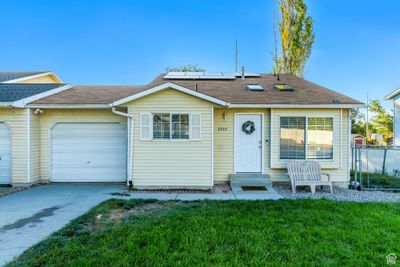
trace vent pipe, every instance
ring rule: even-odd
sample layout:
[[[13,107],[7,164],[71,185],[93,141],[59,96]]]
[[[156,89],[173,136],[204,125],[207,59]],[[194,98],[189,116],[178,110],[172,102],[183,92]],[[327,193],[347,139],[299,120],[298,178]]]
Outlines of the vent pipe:
[[[241,79],[244,80],[245,78],[245,68],[246,67],[242,66]]]

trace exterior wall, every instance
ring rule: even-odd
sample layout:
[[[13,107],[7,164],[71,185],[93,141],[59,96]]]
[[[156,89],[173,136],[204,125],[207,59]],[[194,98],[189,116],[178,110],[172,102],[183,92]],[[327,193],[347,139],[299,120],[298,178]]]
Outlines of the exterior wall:
[[[43,114],[38,115],[40,118],[40,176],[41,180],[49,181],[49,148],[51,136],[50,135],[51,130],[57,123],[66,122],[76,122],[89,123],[98,122],[96,123],[105,122],[119,122],[126,127],[126,118],[124,117],[113,114],[111,110],[44,110]]]
[[[129,113],[133,115],[134,121],[133,166],[133,186],[138,187],[167,186],[176,187],[203,187],[212,186],[212,104],[189,95],[171,89],[167,89],[142,98],[127,104]],[[197,141],[192,141],[188,140],[182,141],[159,140],[145,141],[140,141],[140,112],[166,113],[173,112],[197,112],[201,113],[201,140]]]
[[[349,110],[345,109],[341,110],[337,109],[272,109],[272,139],[271,143],[272,149],[272,157],[269,165],[271,169],[271,173],[275,181],[288,179],[286,175],[286,167],[288,160],[279,160],[280,116],[303,116],[316,117],[320,116],[333,117],[334,124],[333,135],[333,160],[319,160],[322,169],[326,172],[331,174],[334,182],[343,184],[347,183],[349,175],[349,145]]]
[[[30,119],[30,182],[36,182],[40,180],[40,116],[36,115],[33,114],[33,110],[29,109],[26,109],[26,112],[30,112],[31,113],[29,117]]]
[[[18,82],[21,83],[61,83],[51,75],[47,75],[45,76],[39,77],[25,80]]]
[[[394,109],[393,130],[394,136],[393,141],[395,146],[400,146],[400,97],[399,95],[395,97],[394,104]]]
[[[269,122],[270,118],[268,109],[226,109],[216,108],[214,112],[214,179],[215,183],[221,183],[229,181],[228,175],[234,173],[234,113],[264,113],[264,118],[263,124],[264,130],[264,139],[269,139]],[[269,145],[264,145],[264,166],[268,166],[269,158]],[[224,117],[224,112],[225,114],[225,120]]]
[[[280,124],[279,116],[334,116],[334,156],[333,160],[325,161],[319,161],[325,172],[331,173],[334,181],[338,183],[347,183],[349,175],[349,111],[345,109],[342,110],[342,120],[340,119],[341,109],[275,109],[271,110],[267,109],[215,109],[214,116],[214,150],[215,182],[220,183],[229,181],[228,175],[234,172],[234,113],[264,113],[264,143],[267,139],[270,145],[264,144],[264,173],[271,175],[272,181],[290,181],[286,174],[286,165],[288,161],[279,160],[279,141]],[[271,136],[271,114],[272,116],[272,139]],[[223,113],[226,113],[226,120],[223,119]],[[340,128],[340,121],[342,121],[342,125]]]
[[[26,169],[27,165],[26,136],[26,113],[25,109],[14,109],[8,108],[6,109],[0,109],[0,121],[6,123],[10,127],[11,133],[12,174],[12,184],[20,184],[27,183],[27,174]]]

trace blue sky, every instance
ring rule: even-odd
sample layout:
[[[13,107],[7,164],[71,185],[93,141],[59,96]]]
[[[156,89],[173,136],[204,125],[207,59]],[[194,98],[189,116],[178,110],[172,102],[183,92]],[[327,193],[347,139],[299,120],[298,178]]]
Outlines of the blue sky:
[[[168,66],[178,66],[186,64],[198,64],[210,71],[234,71],[234,48],[235,40],[239,41],[239,64],[245,66],[248,71],[270,72],[272,68],[273,35],[272,31],[273,1],[263,0],[241,0],[163,1],[159,0],[145,1],[110,0],[106,1],[41,0],[33,1],[14,0],[2,1],[0,22],[2,26],[0,70],[53,70],[66,81],[75,84],[146,84]],[[306,69],[304,78],[364,101],[367,91],[371,98],[382,98],[391,91],[400,86],[400,20],[398,16],[400,9],[400,0],[373,1],[369,0],[308,1],[309,13],[313,18],[316,38],[312,55]],[[391,103],[386,103],[387,108],[391,108]]]

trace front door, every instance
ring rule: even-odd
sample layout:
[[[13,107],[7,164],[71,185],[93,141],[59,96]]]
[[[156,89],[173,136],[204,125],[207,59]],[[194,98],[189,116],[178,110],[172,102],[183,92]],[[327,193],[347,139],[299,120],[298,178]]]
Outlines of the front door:
[[[237,173],[242,172],[261,173],[262,171],[262,116],[257,114],[237,114],[235,121],[235,163],[235,169]]]

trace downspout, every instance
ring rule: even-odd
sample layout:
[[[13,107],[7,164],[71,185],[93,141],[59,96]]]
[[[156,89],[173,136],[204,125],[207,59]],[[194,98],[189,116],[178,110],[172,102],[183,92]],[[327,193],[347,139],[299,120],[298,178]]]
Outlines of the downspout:
[[[117,111],[115,107],[112,107],[112,112],[117,115],[121,116],[126,117],[128,121],[127,134],[128,143],[127,160],[127,184],[128,188],[133,186],[132,177],[132,162],[133,156],[134,126],[134,121],[132,115],[118,111]]]
[[[26,162],[27,168],[26,166],[27,183],[30,183],[31,177],[31,168],[30,170],[31,162],[31,130],[30,125],[31,127],[30,119],[31,121],[31,115],[30,108],[27,108],[26,110],[27,114],[26,119],[26,143],[27,147]]]

